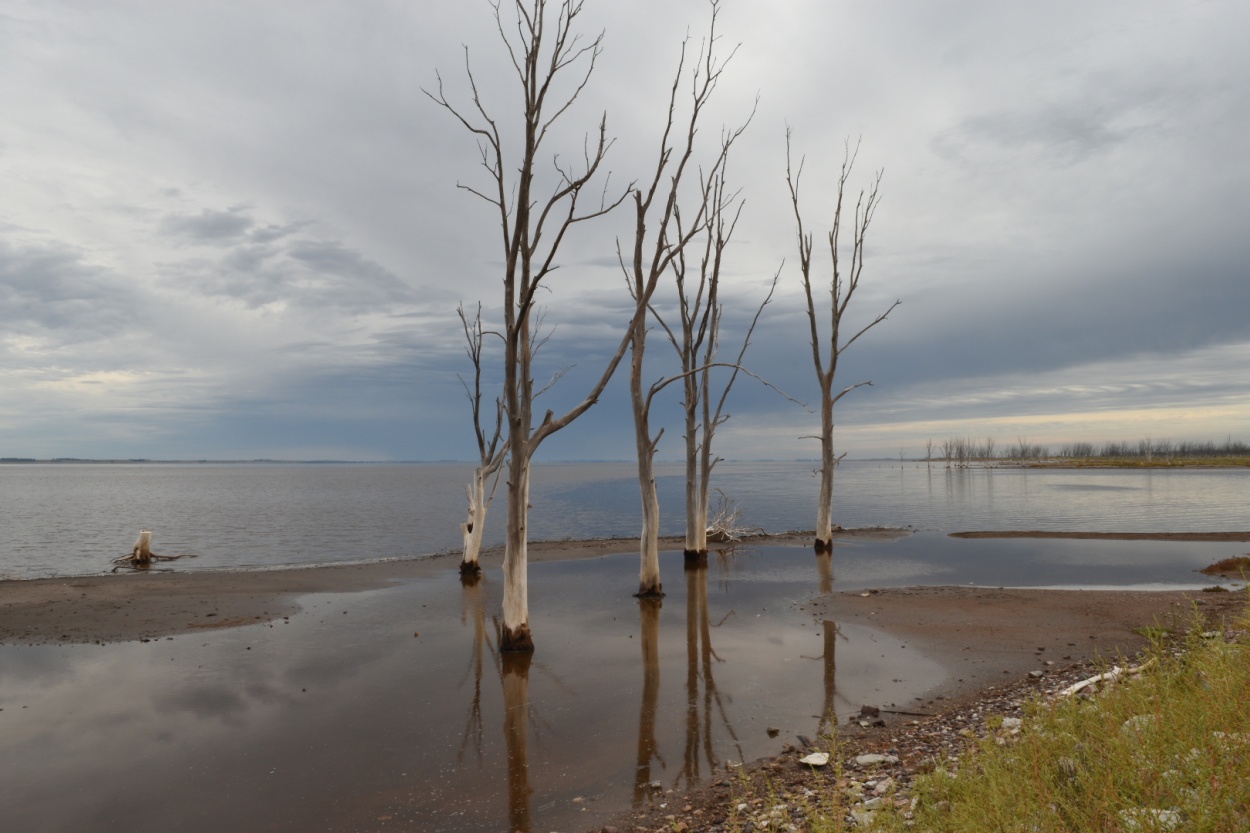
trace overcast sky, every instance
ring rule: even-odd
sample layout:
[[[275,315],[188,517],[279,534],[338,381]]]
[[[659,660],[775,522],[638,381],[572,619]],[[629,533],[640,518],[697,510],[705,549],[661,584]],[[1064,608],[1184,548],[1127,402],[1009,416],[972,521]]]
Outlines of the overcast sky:
[[[486,0],[366,2],[0,2],[0,457],[471,459],[476,451],[458,375],[469,371],[455,306],[482,301],[488,319],[501,316],[499,231],[488,206],[456,185],[484,185],[475,146],[462,128],[421,93],[442,73],[449,99],[467,102],[462,45],[467,45],[485,102],[508,125],[519,103]],[[1240,0],[1011,3],[724,0],[721,46],[740,44],[704,121],[703,150],[760,104],[729,165],[746,203],[727,263],[725,344],[734,342],[779,267],[781,279],[746,364],[800,401],[816,401],[785,178],[785,126],[805,159],[802,209],[818,240],[832,219],[830,197],[846,139],[863,139],[852,186],[885,171],[855,316],[874,316],[898,298],[903,304],[844,356],[841,386],[872,380],[839,403],[838,443],[853,456],[922,454],[925,440],[961,435],[1050,443],[1142,438],[1250,440],[1250,49],[1250,5]],[[586,0],[582,31],[606,34],[598,68],[553,142],[573,151],[606,111],[613,189],[648,175],[682,37],[703,38],[710,8],[704,0]],[[549,396],[552,408],[579,399],[621,335],[627,294],[614,261],[614,239],[633,235],[631,214],[621,210],[571,236],[544,301],[552,332],[538,377],[575,365]],[[817,417],[747,379],[735,389],[719,452],[735,459],[814,457]],[[546,445],[539,459],[630,459],[633,444],[621,373],[600,405]],[[677,391],[657,404],[656,421],[669,423],[661,456],[680,454]],[[668,347],[653,340],[651,378],[666,372]]]

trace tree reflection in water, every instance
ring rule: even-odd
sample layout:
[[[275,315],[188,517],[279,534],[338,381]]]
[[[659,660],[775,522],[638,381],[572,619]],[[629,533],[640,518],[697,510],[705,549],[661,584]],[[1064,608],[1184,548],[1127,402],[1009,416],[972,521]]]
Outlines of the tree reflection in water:
[[[468,625],[471,619],[473,630],[473,648],[466,676],[473,675],[473,694],[458,759],[462,762],[468,750],[473,749],[480,768],[483,754],[482,681],[486,655],[490,655],[495,670],[501,679],[504,705],[504,736],[507,760],[509,830],[530,833],[532,826],[528,758],[529,714],[530,708],[528,693],[532,654],[498,653],[486,626],[484,580],[480,575],[461,575],[463,589],[462,624]]]
[[[508,786],[509,830],[531,833],[531,810],[528,759],[528,744],[529,704],[528,697],[529,673],[532,657],[529,653],[502,653],[502,681],[505,713],[504,728],[508,767]]]
[[[701,765],[706,760],[708,776],[712,774],[719,765],[712,736],[714,708],[737,750],[739,760],[743,759],[743,752],[715,682],[714,662],[724,662],[715,652],[710,639],[711,626],[708,599],[708,568],[704,565],[692,566],[685,570],[687,597],[686,626],[687,651],[686,716],[686,737],[682,771],[676,782],[679,786],[684,779],[685,787],[693,787],[702,779]],[[732,557],[719,553],[723,561]],[[700,681],[702,681],[702,694],[700,698]]]
[[[822,622],[823,628],[823,653],[818,657],[804,657],[810,659],[823,661],[823,676],[824,700],[817,732],[818,736],[832,736],[836,729],[836,644],[839,637],[845,639],[832,619],[826,619]],[[820,596],[831,596],[833,592],[834,575],[832,563],[833,555],[831,547],[828,551],[817,553],[817,560]]]
[[[655,722],[660,683],[659,652],[659,627],[662,598],[638,598],[641,624],[641,640],[644,676],[642,701],[639,723],[639,729],[633,800],[634,807],[640,805],[650,789],[652,760],[658,760],[662,769],[665,764],[658,751],[658,745],[655,734]]]
[[[466,753],[472,747],[480,767],[482,763],[483,733],[481,706],[481,687],[485,654],[489,652],[497,671],[499,662],[498,656],[489,638],[485,617],[484,580],[481,574],[461,574],[461,583],[463,588],[461,622],[467,625],[471,618],[473,630],[473,648],[469,665],[459,687],[463,687],[465,680],[472,674],[473,692],[469,713],[457,760],[462,763]]]

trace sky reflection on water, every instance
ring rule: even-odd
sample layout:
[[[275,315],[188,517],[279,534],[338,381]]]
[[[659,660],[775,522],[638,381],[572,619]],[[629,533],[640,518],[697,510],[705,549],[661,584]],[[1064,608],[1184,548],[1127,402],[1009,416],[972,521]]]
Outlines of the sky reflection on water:
[[[454,573],[365,593],[306,597],[306,610],[282,623],[104,646],[0,647],[0,732],[5,748],[0,764],[7,831],[171,831],[352,829],[360,825],[418,830],[581,829],[604,811],[662,799],[662,792],[719,777],[728,764],[769,754],[797,734],[816,735],[830,709],[843,717],[863,704],[904,704],[944,681],[941,667],[880,631],[815,619],[803,606],[818,594],[868,587],[913,584],[1041,585],[1210,584],[1191,571],[1245,545],[1073,540],[959,540],[922,532],[899,541],[839,545],[833,558],[818,558],[805,548],[749,547],[702,570],[684,571],[678,552],[661,556],[667,596],[660,605],[636,601],[636,555],[531,565],[531,610],[538,651],[531,662],[506,661],[495,648],[502,581],[497,572],[466,588]]]

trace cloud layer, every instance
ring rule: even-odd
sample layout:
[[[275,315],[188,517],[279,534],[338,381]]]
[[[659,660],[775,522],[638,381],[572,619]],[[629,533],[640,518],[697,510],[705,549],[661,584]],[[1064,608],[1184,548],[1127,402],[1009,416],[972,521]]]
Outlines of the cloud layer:
[[[419,459],[470,458],[475,451],[459,376],[469,371],[455,306],[482,301],[487,318],[500,318],[498,216],[461,186],[481,187],[485,177],[473,138],[422,93],[443,79],[448,97],[467,104],[466,51],[486,106],[514,131],[517,88],[487,5],[437,0],[419,5],[324,3],[294,12],[285,4],[14,4],[0,19],[0,384],[0,456]],[[1242,43],[1250,11],[1237,2],[1009,5],[968,0],[955,4],[725,3],[721,44],[740,44],[704,121],[702,152],[759,106],[729,165],[747,203],[727,263],[725,350],[739,337],[779,267],[783,278],[757,332],[747,364],[798,400],[815,395],[784,175],[786,126],[804,159],[803,212],[818,238],[831,220],[831,193],[847,140],[862,140],[854,187],[882,168],[884,200],[869,239],[867,269],[852,315],[865,322],[897,298],[904,303],[845,356],[842,379],[876,383],[844,399],[839,429],[851,456],[919,451],[929,436],[1029,433],[1038,442],[1169,436],[1176,439],[1250,435],[1244,376],[1249,362],[1250,167],[1242,147],[1250,116],[1250,59]],[[574,159],[604,111],[612,137],[610,195],[650,173],[682,36],[705,31],[706,2],[587,3],[586,34],[605,31],[604,52],[586,90],[552,136],[553,148]],[[629,211],[617,211],[569,238],[548,292],[542,378],[573,367],[548,396],[553,408],[579,400],[620,337],[627,298],[615,261],[615,240],[633,235]],[[810,456],[813,416],[758,385],[742,381],[725,432],[725,457]],[[629,458],[632,446],[621,378],[584,420],[550,442],[550,457]],[[656,418],[673,421],[662,454],[678,454],[677,403],[661,402]],[[649,375],[670,371],[669,348],[655,341]]]

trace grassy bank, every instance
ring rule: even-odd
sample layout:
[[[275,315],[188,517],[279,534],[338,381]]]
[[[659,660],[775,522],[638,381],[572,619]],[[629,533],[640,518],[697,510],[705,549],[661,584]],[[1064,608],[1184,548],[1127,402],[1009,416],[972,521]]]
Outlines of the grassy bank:
[[[1195,618],[1183,636],[1160,629],[1143,671],[1130,679],[1126,675],[1097,694],[1083,693],[1029,706],[1023,718],[1006,720],[954,763],[946,762],[915,781],[909,797],[886,792],[870,811],[857,810],[838,794],[814,796],[806,827],[814,833],[859,829],[890,831],[1124,831],[1250,831],[1250,646],[1246,634],[1250,616],[1248,608],[1231,639]]]

